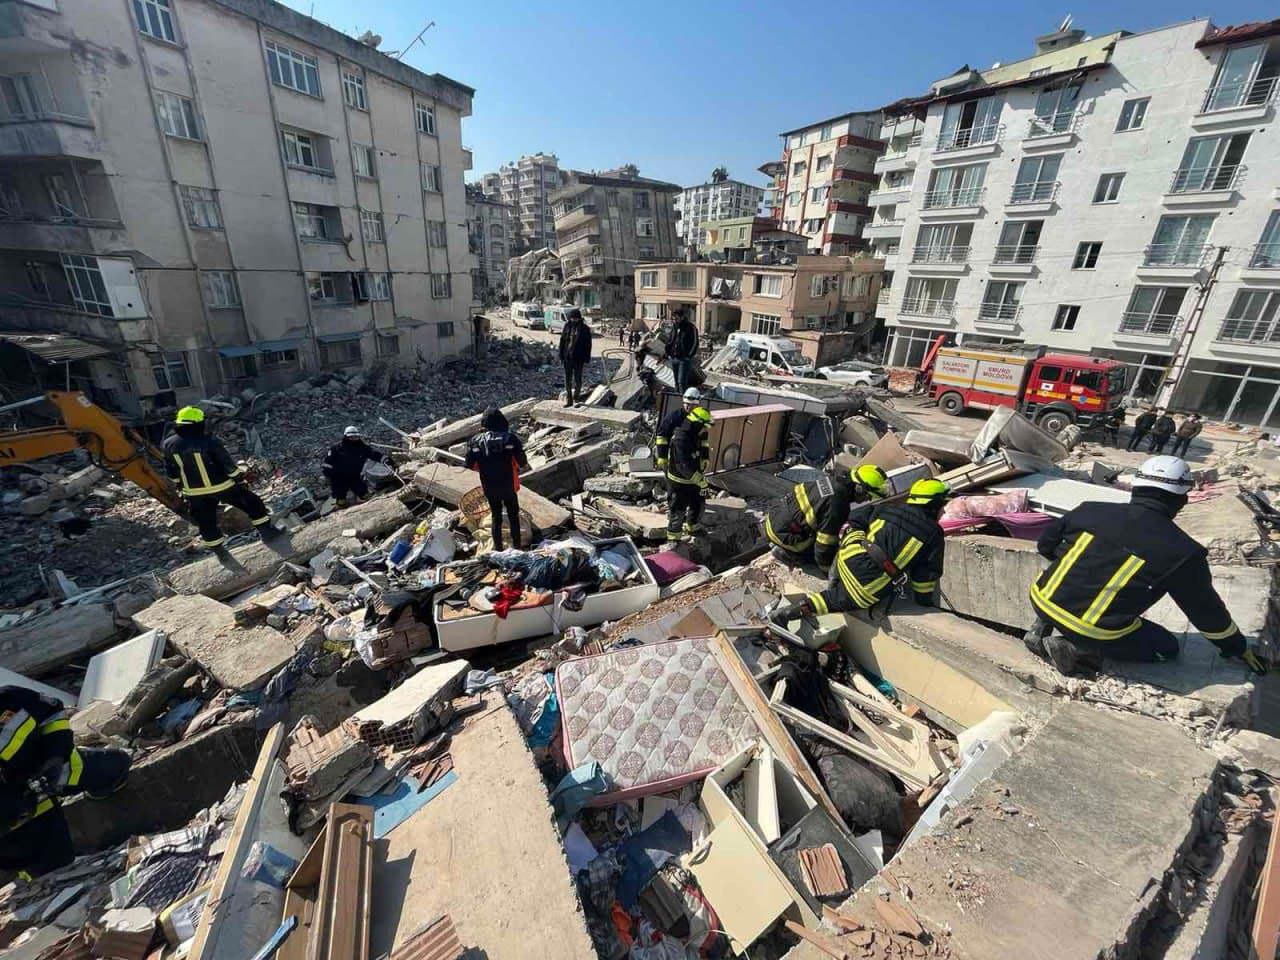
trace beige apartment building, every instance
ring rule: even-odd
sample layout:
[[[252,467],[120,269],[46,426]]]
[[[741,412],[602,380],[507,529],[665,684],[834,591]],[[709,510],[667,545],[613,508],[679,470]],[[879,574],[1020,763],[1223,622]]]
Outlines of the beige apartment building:
[[[735,263],[641,263],[635,270],[635,317],[654,326],[684,309],[706,337],[721,342],[732,332],[741,331],[786,337],[796,341],[803,353],[818,365],[835,363],[867,348],[875,327],[875,311],[884,268],[883,261],[865,257],[831,256],[802,256],[792,265],[774,265]]]
[[[273,0],[7,0],[0,8],[0,332],[56,334],[66,342],[44,352],[62,358],[52,373],[129,412],[244,388],[278,386],[318,370],[447,358],[468,348],[472,258],[468,250],[463,175],[471,160],[461,143],[461,119],[471,114],[472,89],[440,75],[420,72]]]
[[[485,195],[480,185],[467,185],[466,190],[467,219],[470,250],[476,259],[473,275],[473,298],[482,304],[495,302],[498,296],[505,292],[508,261],[511,256],[511,246],[514,233],[514,219],[512,207],[493,197]]]
[[[673,200],[682,189],[676,184],[640,177],[634,164],[599,174],[568,171],[566,186],[551,197],[566,300],[591,317],[632,317],[634,305],[634,271],[638,261],[674,259],[680,251]]]
[[[862,231],[871,214],[867,196],[879,179],[873,167],[885,148],[879,139],[882,117],[880,111],[849,113],[781,134],[783,141],[782,160],[763,164],[760,170],[772,178],[763,202],[783,229],[808,236],[810,253],[845,256],[867,248]]]

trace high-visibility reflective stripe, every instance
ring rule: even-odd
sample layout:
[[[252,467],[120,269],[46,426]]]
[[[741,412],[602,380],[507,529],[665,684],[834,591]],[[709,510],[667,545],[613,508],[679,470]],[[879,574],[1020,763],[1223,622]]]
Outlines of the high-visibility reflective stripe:
[[[788,544],[783,542],[777,535],[772,526],[770,518],[766,515],[765,524],[765,529],[767,538],[778,547],[792,553],[799,555],[804,553],[812,544],[812,538],[808,538],[794,544]]]
[[[224,544],[226,539],[225,537],[221,537],[216,540],[211,541],[202,539],[202,544],[207,547],[215,547]]]
[[[824,599],[820,593],[809,593],[807,597],[817,614],[822,615],[829,613],[829,609]]]
[[[852,529],[845,533],[840,542],[842,547],[846,547],[853,543],[862,541],[866,539],[866,532],[859,529]]]
[[[251,525],[256,526],[260,526],[269,523],[271,519],[270,515],[266,515],[262,517],[251,521]]]
[[[1093,540],[1093,534],[1083,532],[1062,559],[1057,569],[1045,584],[1041,591],[1046,600],[1051,598],[1068,572],[1083,552]]]
[[[184,492],[190,489],[191,484],[186,474],[184,462],[180,455],[175,454],[174,459],[178,468]]]
[[[918,538],[911,537],[899,552],[897,556],[894,560],[894,565],[900,569],[905,569],[921,548],[923,544]]]
[[[797,483],[794,488],[794,495],[806,522],[810,529],[816,529],[817,525],[815,510],[810,502],[804,487],[804,483]]]
[[[852,599],[860,606],[866,608],[875,604],[875,596],[869,592],[843,563],[837,562],[837,569],[843,586]]]
[[[244,470],[238,464],[234,469],[230,471],[227,475],[228,478],[236,478],[243,474]]]
[[[1082,618],[1087,623],[1096,624],[1114,600],[1119,591],[1125,586],[1143,564],[1144,560],[1134,555],[1130,555],[1119,567],[1085,612]]]
[[[914,591],[919,592],[930,592],[937,586],[937,580],[933,581],[911,581],[911,585]]]
[[[69,721],[64,714],[58,714],[51,718],[40,724],[39,731],[42,735],[54,733],[64,730],[69,730],[70,726]]]
[[[78,750],[72,749],[68,762],[69,773],[66,783],[67,786],[78,786],[80,781],[83,770],[83,760]]]
[[[1233,635],[1240,631],[1234,621],[1230,621],[1227,628],[1221,631],[1202,631],[1202,635],[1209,640],[1221,640]]]
[[[0,735],[7,735],[7,739],[0,751],[0,761],[9,761],[16,755],[32,732],[36,730],[36,720],[25,711],[19,711],[17,715],[7,724]]]
[[[820,532],[816,535],[817,542],[824,545],[830,545],[835,544],[839,541],[837,535]]]
[[[198,452],[192,452],[192,458],[203,486],[207,488],[214,485],[204,463],[203,456]]]
[[[1102,640],[1113,640],[1128,635],[1141,626],[1141,620],[1136,617],[1130,625],[1114,630],[1109,630],[1085,622],[1078,617],[1054,603],[1043,593],[1037,585],[1033,584],[1030,589],[1030,597],[1034,605],[1052,621],[1070,631],[1091,639]]]
[[[690,485],[701,485],[702,479],[701,475],[697,474],[690,478],[683,478],[675,476],[668,470],[666,477],[669,481],[681,484]]]
[[[874,541],[876,535],[883,527],[885,522],[883,518],[872,520],[867,532],[867,536]]]

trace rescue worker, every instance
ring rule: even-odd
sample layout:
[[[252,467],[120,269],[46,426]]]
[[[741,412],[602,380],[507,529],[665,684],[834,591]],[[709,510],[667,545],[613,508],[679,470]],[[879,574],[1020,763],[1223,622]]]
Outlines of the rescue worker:
[[[669,342],[666,346],[666,353],[675,381],[675,391],[683,393],[689,388],[694,364],[699,348],[699,336],[697,328],[688,316],[687,311],[682,310],[675,316]]]
[[[668,484],[668,518],[667,541],[672,542],[695,537],[702,532],[699,523],[708,487],[704,474],[710,457],[708,441],[711,414],[703,404],[697,388],[688,388],[684,393],[682,407],[663,418],[654,441],[655,464],[665,471]]]
[[[1214,587],[1205,549],[1174,523],[1174,517],[1186,503],[1194,482],[1189,464],[1178,458],[1162,454],[1145,460],[1132,484],[1129,504],[1086,502],[1050,525],[1038,540],[1038,551],[1052,562],[1030,588],[1030,598],[1038,619],[1024,637],[1027,648],[1066,675],[1074,671],[1082,655],[1134,662],[1158,662],[1179,657],[1179,641],[1169,630],[1140,616],[1167,593],[1199,631],[1227,657],[1242,658],[1254,672],[1265,672],[1265,665],[1251,650]]]
[[[1137,416],[1134,423],[1132,433],[1126,448],[1129,452],[1137,449],[1138,445],[1152,428],[1156,421],[1156,413],[1151,410],[1145,410]]]
[[[469,441],[465,458],[465,467],[477,471],[491,514],[491,531],[494,551],[504,550],[502,531],[503,511],[508,516],[513,548],[522,550],[518,495],[520,469],[529,469],[529,464],[520,438],[510,430],[506,416],[497,408],[491,406],[485,410],[482,420],[484,431]]]
[[[865,464],[847,472],[842,471],[833,479],[825,475],[815,480],[795,484],[792,491],[765,516],[765,534],[775,546],[775,554],[784,559],[802,562],[811,557],[816,564],[826,570],[836,556],[840,529],[850,518],[850,508],[855,504],[868,503],[883,497],[887,489],[887,477],[883,470],[873,464]]]
[[[1175,432],[1174,443],[1171,449],[1171,455],[1185,458],[1188,453],[1190,444],[1201,432],[1203,428],[1203,422],[1199,413],[1192,413],[1179,424]]]
[[[566,397],[565,406],[572,407],[577,403],[582,402],[582,380],[584,368],[591,358],[592,348],[592,332],[583,320],[580,310],[575,308],[568,312],[565,325],[562,330],[559,345],[559,355],[564,371]]]
[[[197,406],[187,406],[178,410],[175,421],[175,433],[166,439],[164,445],[166,475],[180,484],[180,491],[187,503],[191,518],[198,527],[202,543],[219,554],[225,554],[225,537],[218,527],[218,507],[221,502],[242,509],[249,517],[253,526],[264,540],[285,536],[285,532],[272,526],[270,514],[262,500],[247,486],[244,468],[234,461],[220,441],[205,434],[205,412]]]
[[[365,463],[369,461],[385,463],[385,456],[374,450],[364,441],[358,428],[353,425],[345,427],[342,441],[331,447],[322,466],[322,473],[328,478],[334,499],[344,503],[351,494],[358,503],[368,495],[368,487],[362,475]]]
[[[1166,444],[1175,431],[1175,421],[1168,411],[1161,409],[1151,429],[1151,434],[1149,444],[1149,451],[1158,454],[1162,454]]]
[[[1118,407],[1103,416],[1102,427],[1105,443],[1109,443],[1113,447],[1119,447],[1119,431],[1125,422],[1125,408]]]
[[[856,511],[840,543],[829,587],[819,593],[809,593],[798,603],[783,603],[770,617],[781,625],[798,616],[807,617],[828,613],[870,609],[882,601],[892,602],[893,595],[905,596],[910,591],[918,605],[929,606],[943,569],[944,551],[943,532],[937,521],[951,489],[945,482],[930,477],[913,482],[905,502],[876,505],[870,511]]]
[[[122,787],[127,777],[131,759],[123,750],[92,750],[76,748],[63,704],[21,686],[0,686],[0,869],[17,871],[29,877],[39,876],[71,863],[75,856],[69,828],[58,802],[83,791],[98,799]]]

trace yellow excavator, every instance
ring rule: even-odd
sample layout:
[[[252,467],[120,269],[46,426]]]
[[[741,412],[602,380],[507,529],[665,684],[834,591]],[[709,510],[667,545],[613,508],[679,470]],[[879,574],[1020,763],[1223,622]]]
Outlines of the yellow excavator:
[[[28,403],[46,401],[58,410],[63,421],[62,425],[0,433],[0,466],[25,463],[84,448],[95,465],[135,483],[155,499],[183,517],[188,516],[185,504],[173,485],[156,465],[163,463],[163,454],[139,432],[121,423],[116,417],[99,407],[79,391],[50,391]]]

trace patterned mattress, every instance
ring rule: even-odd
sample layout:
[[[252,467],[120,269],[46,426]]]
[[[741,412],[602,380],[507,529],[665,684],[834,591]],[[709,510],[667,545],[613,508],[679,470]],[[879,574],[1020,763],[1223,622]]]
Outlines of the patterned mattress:
[[[570,769],[594,760],[599,762],[615,789],[594,801],[598,803],[670,791],[715,769],[758,736],[757,727],[714,658],[706,638],[691,638],[623,649],[563,663],[556,671],[556,688],[563,722],[565,758]]]

